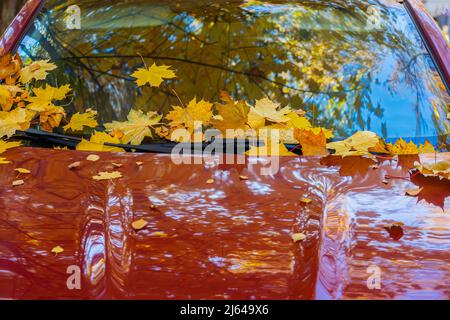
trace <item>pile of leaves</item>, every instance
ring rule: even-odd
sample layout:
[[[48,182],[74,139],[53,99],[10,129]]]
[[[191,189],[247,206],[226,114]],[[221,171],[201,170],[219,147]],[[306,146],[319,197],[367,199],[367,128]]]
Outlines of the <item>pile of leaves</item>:
[[[152,138],[154,134],[168,140],[180,141],[180,138],[172,135],[177,129],[184,129],[189,134],[188,141],[204,141],[204,131],[213,127],[229,138],[245,138],[254,137],[267,140],[268,144],[272,143],[270,139],[274,129],[279,131],[279,155],[293,154],[283,144],[293,144],[306,156],[324,156],[329,154],[329,150],[340,156],[369,156],[373,153],[393,155],[428,153],[436,152],[433,145],[427,141],[424,145],[417,146],[413,143],[400,139],[394,144],[387,144],[373,132],[361,131],[342,141],[327,143],[333,136],[333,129],[314,127],[306,117],[303,110],[295,110],[288,106],[283,107],[267,98],[262,98],[252,105],[243,100],[235,100],[226,92],[221,92],[221,102],[212,103],[195,97],[186,104],[179,98],[179,105],[173,106],[171,111],[164,115],[153,112],[144,113],[140,110],[131,110],[126,121],[106,123],[103,131],[97,131],[96,110],[88,109],[83,113],[75,113],[69,120],[61,103],[70,96],[71,89],[69,85],[54,87],[46,83],[47,74],[58,67],[47,60],[36,61],[24,66],[18,56],[6,55],[0,58],[0,94],[0,138],[10,138],[19,130],[26,130],[32,126],[37,126],[42,130],[51,132],[59,126],[66,132],[80,132],[87,127],[92,129],[90,139],[82,139],[81,143],[77,146],[77,150],[123,152],[121,148],[105,145],[105,143],[139,145],[148,137]],[[157,88],[166,80],[176,78],[176,73],[170,66],[153,64],[136,70],[131,76],[135,78],[136,85],[140,87],[147,86]],[[231,135],[226,133],[229,129],[234,130]]]

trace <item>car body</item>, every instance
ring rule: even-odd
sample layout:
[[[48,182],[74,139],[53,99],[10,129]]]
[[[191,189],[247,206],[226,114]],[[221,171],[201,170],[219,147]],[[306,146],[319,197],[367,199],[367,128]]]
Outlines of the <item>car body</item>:
[[[169,153],[99,153],[100,160],[93,162],[86,161],[89,151],[62,150],[34,147],[21,147],[8,150],[5,154],[12,163],[0,167],[0,298],[6,299],[450,299],[450,181],[436,177],[428,178],[410,172],[416,162],[431,163],[450,159],[450,153],[403,155],[397,159],[377,157],[378,165],[375,169],[372,160],[360,157],[328,158],[301,156],[280,157],[278,173],[266,175],[260,173],[264,163],[247,156],[244,163],[216,164],[214,156],[201,164],[176,164]],[[450,49],[432,19],[416,0],[407,0],[402,3],[390,0],[386,6],[412,20],[421,37],[431,59],[441,80],[425,80],[435,86],[450,84]],[[33,43],[24,36],[45,4],[39,0],[29,0],[0,43],[3,52],[23,51]],[[90,178],[99,171],[112,170],[119,166],[124,178],[117,180],[95,181]],[[23,186],[13,187],[14,168],[27,168],[32,172]],[[73,271],[72,267],[81,271],[81,288],[72,288],[67,284]],[[136,231],[131,224],[142,217],[149,223],[144,229]],[[418,197],[405,196],[405,189],[423,188]],[[202,6],[194,4],[184,11],[204,14]],[[298,233],[306,234],[304,241],[293,241],[291,236]],[[434,143],[448,143],[448,135],[436,138]],[[68,166],[76,161],[82,164],[77,170],[69,170]],[[51,252],[57,245],[65,248],[59,255]],[[391,120],[408,114],[391,114]],[[405,126],[404,132],[410,132],[409,125],[397,120]],[[306,204],[299,200],[305,197],[312,201]]]

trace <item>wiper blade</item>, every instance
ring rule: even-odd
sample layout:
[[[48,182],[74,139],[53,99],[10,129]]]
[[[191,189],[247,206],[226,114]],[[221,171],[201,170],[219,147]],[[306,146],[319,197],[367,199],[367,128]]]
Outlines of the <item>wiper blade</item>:
[[[14,138],[29,140],[39,142],[45,142],[57,145],[67,146],[73,148],[75,148],[82,140],[82,138],[65,135],[54,133],[44,131],[35,129],[29,129],[25,131],[18,130],[14,136]],[[114,147],[122,148],[127,151],[136,151],[154,153],[170,153],[173,147],[172,143],[158,143],[146,145],[117,144],[113,143],[105,142],[104,145]]]
[[[208,146],[215,142],[213,141],[210,142],[196,143],[182,143],[172,142],[154,143],[141,145],[119,144],[105,142],[104,145],[108,146],[121,148],[127,151],[134,151],[152,153],[171,153],[173,148],[180,144],[183,150],[203,150]],[[69,146],[67,147],[75,148],[82,140],[82,138],[55,133],[34,129],[29,129],[25,131],[18,130],[14,136],[14,138],[33,141],[41,143],[48,143],[54,145]],[[244,152],[250,149],[250,140],[219,140],[223,145],[224,154],[230,151],[234,151],[231,153],[237,153],[236,145],[241,144],[243,145]],[[233,148],[229,148],[230,144]]]

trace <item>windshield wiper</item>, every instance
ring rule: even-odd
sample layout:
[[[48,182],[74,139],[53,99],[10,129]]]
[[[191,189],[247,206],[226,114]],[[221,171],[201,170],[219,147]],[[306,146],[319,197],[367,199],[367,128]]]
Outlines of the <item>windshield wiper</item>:
[[[48,143],[61,146],[65,146],[69,147],[74,148],[82,141],[82,138],[54,133],[44,131],[35,129],[29,129],[25,131],[18,130],[13,137],[17,139],[27,140],[36,142],[41,143]],[[143,145],[119,144],[105,142],[104,145],[121,148],[127,151],[136,151],[154,153],[170,153],[175,143],[158,143]]]
[[[25,131],[18,130],[13,137],[17,139],[26,140],[42,144],[46,144],[64,146],[75,148],[82,141],[82,137],[76,137],[34,129],[29,129]],[[171,153],[173,148],[180,144],[183,150],[201,151],[203,150],[214,142],[214,141],[199,143],[187,143],[165,142],[139,145],[123,144],[118,144],[105,142],[104,145],[108,146],[121,148],[127,151],[134,151],[152,153]],[[232,153],[238,153],[238,149],[237,145],[242,144],[244,151],[250,150],[250,140],[229,140],[225,139],[223,140],[219,140],[223,145],[224,154],[225,153],[232,151]]]

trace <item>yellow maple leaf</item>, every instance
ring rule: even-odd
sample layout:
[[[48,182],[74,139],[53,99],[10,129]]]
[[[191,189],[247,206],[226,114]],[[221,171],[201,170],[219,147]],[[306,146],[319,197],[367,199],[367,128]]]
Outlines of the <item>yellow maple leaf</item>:
[[[228,93],[222,91],[220,95],[221,99],[225,104],[216,104],[216,108],[220,117],[221,118],[215,118],[212,122],[215,128],[216,128],[225,134],[227,129],[237,130],[242,129],[244,132],[249,129],[247,124],[248,120],[248,115],[250,108],[245,101],[241,100],[239,101],[235,101],[230,97]],[[236,134],[234,136],[226,138],[242,137]]]
[[[17,141],[9,142],[2,139],[0,139],[0,154],[1,154],[7,150],[13,148],[21,146],[21,142],[19,141]]]
[[[104,143],[120,144],[120,140],[118,138],[110,136],[109,134],[102,132],[95,131],[91,136],[89,141],[84,139],[76,146],[76,150],[83,151],[89,151],[112,152],[122,152],[125,151],[121,148],[112,146],[104,145]]]
[[[142,229],[147,225],[148,225],[148,222],[147,221],[143,219],[138,219],[140,220],[133,221],[132,224],[133,229],[137,230],[141,230]]]
[[[433,145],[427,139],[424,144],[419,146],[419,153],[422,154],[431,153],[435,153],[436,151]]]
[[[301,116],[296,112],[292,112],[286,115],[286,116],[290,118],[288,125],[294,128],[301,129],[311,128],[312,126],[308,119],[306,117],[302,116]]]
[[[450,180],[450,160],[443,160],[445,161],[440,161],[435,163],[427,164],[428,163],[422,164],[417,162],[416,161],[415,166],[423,175],[428,176],[435,176],[443,178],[448,179]]]
[[[18,93],[22,94],[25,93],[23,89],[17,86],[13,85],[0,85],[0,106],[3,111],[10,111],[12,107],[15,102],[19,102],[21,100],[20,97],[16,97]]]
[[[329,143],[325,146],[329,149],[335,150],[335,155],[342,156],[350,156],[369,155],[369,149],[375,147],[378,143],[379,139],[375,133],[368,131],[358,131],[357,133],[343,141]]]
[[[170,121],[169,124],[170,128],[178,127],[176,128],[183,127],[191,133],[191,134],[210,124],[213,114],[211,109],[213,105],[210,103],[202,99],[201,101],[197,102],[196,98],[193,98],[189,103],[187,107],[185,108],[178,106],[172,106],[173,110],[166,116],[166,119]]]
[[[3,157],[0,157],[0,164],[9,164],[12,162]]]
[[[121,132],[122,134],[120,141],[125,144],[130,143],[134,145],[140,145],[145,137],[152,137],[152,133],[150,129],[151,128],[160,123],[162,116],[154,112],[145,113],[140,110],[130,110],[126,122],[121,122],[115,121],[104,125],[108,132]]]
[[[251,108],[248,117],[248,123],[251,128],[256,129],[263,128],[266,124],[266,120],[271,122],[278,123],[285,123],[291,120],[287,115],[292,111],[289,107],[279,108],[281,106],[279,104],[274,102],[267,98],[262,98],[264,99],[257,100],[255,106]]]
[[[122,174],[121,173],[117,171],[112,171],[114,172],[99,172],[98,175],[92,177],[93,179],[98,181],[103,180],[107,180],[121,178],[122,176]]]
[[[20,72],[20,81],[23,83],[27,83],[31,81],[32,79],[41,80],[45,80],[49,71],[51,71],[57,68],[55,64],[49,62],[49,60],[39,60],[41,61],[36,61],[22,68]]]
[[[85,113],[76,113],[72,116],[70,121],[69,122],[65,127],[64,125],[64,130],[66,131],[70,130],[74,132],[77,131],[82,131],[84,126],[91,128],[95,128],[98,124],[96,119],[95,118],[97,114],[97,112],[91,109],[87,109]]]
[[[71,90],[70,85],[65,85],[61,87],[53,87],[49,85],[43,88],[34,88],[33,90],[34,96],[28,98],[24,100],[30,103],[27,106],[28,109],[39,112],[45,111],[52,106],[54,101],[58,101],[64,99]]]
[[[296,154],[289,151],[283,143],[276,143],[274,146],[274,143],[269,140],[266,145],[260,146],[252,146],[246,153],[247,155],[252,156],[257,156],[261,157],[268,156],[297,156]]]
[[[391,154],[402,155],[415,155],[419,153],[419,151],[416,145],[411,141],[408,143],[402,139],[398,139],[394,145],[390,143],[386,145]]]
[[[292,144],[297,144],[298,142],[294,135],[294,129],[283,123],[277,123],[272,125],[268,126],[262,128],[257,131],[257,137],[261,140],[275,140],[277,139],[283,143]]]
[[[295,129],[295,136],[300,143],[302,148],[302,154],[305,156],[321,156],[328,155],[329,153],[326,147],[326,139],[327,139],[325,130],[314,130],[311,128],[307,129]]]
[[[51,105],[46,108],[46,109],[39,112],[39,118],[41,129],[49,132],[53,131],[53,128],[58,127],[65,116],[65,113],[63,108],[58,106]]]
[[[34,116],[34,112],[21,108],[17,108],[9,112],[0,112],[0,138],[5,136],[9,138],[14,135],[17,130],[27,130],[30,126],[30,122]]]
[[[64,250],[61,246],[57,246],[53,248],[52,248],[51,252],[54,253],[55,253],[56,256],[58,254],[64,252]]]
[[[10,54],[3,54],[5,55],[0,54],[0,81],[3,81],[8,84],[15,84],[16,80],[17,80],[19,71],[20,71],[22,62],[18,54],[14,55],[14,56]]]
[[[150,68],[140,68],[131,75],[132,77],[136,78],[136,82],[138,86],[143,86],[148,83],[154,87],[159,87],[161,83],[162,83],[164,79],[171,79],[176,77],[175,72],[169,69],[171,66],[164,65],[158,66],[154,63]]]

